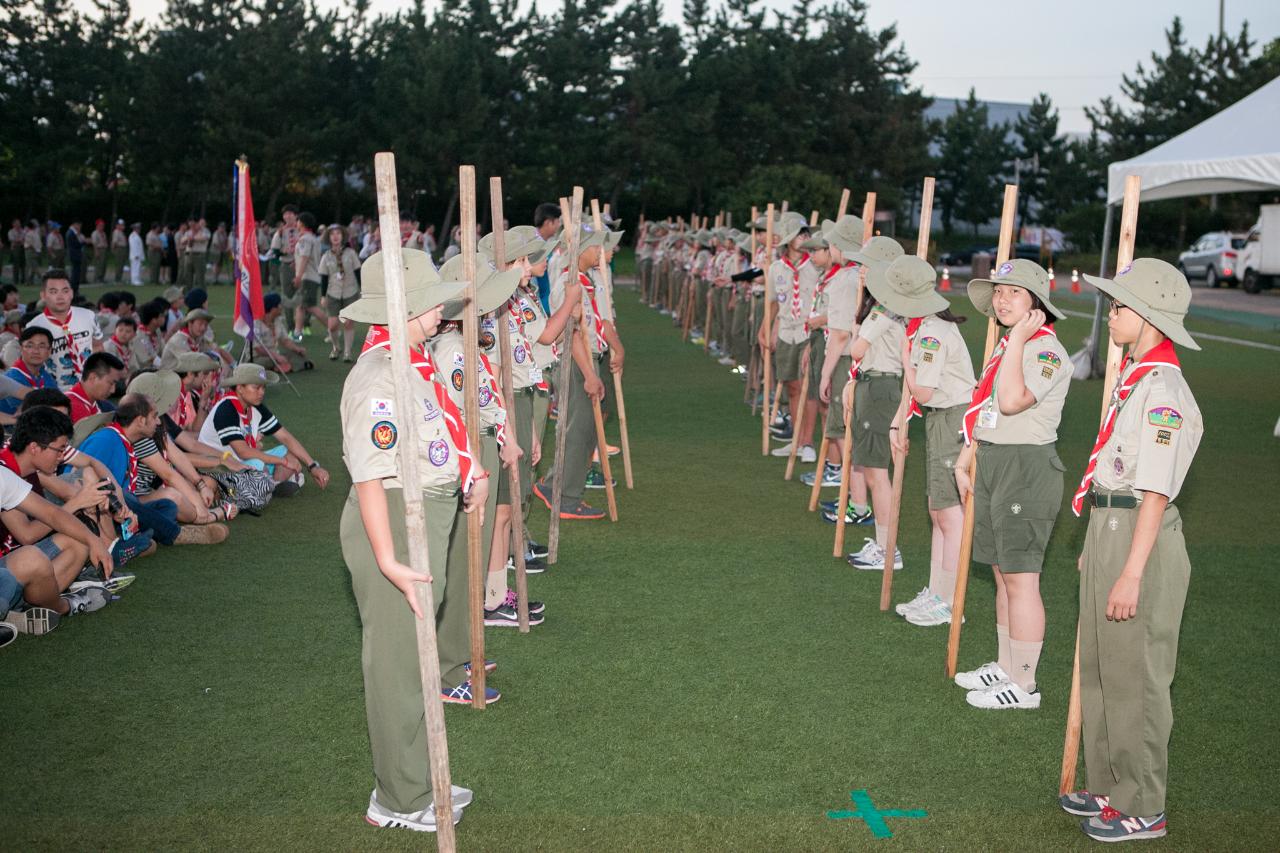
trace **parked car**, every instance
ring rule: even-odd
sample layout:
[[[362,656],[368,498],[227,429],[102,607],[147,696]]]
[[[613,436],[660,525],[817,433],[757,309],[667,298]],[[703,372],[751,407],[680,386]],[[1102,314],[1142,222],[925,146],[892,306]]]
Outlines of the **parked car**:
[[[992,245],[984,246],[974,246],[964,249],[943,253],[940,257],[941,264],[945,266],[968,266],[972,264],[972,258],[975,253],[988,253],[994,258],[997,253],[997,247]],[[1019,243],[1014,246],[1013,257],[1031,260],[1038,263],[1040,259],[1040,245],[1036,243]]]
[[[1239,259],[1243,289],[1252,294],[1273,287],[1280,276],[1280,205],[1262,205],[1258,222],[1249,233]]]
[[[1239,252],[1245,247],[1246,235],[1227,232],[1211,232],[1203,235],[1186,251],[1180,254],[1178,267],[1187,278],[1204,278],[1207,286],[1218,287],[1225,283],[1229,286],[1234,286],[1240,281]]]

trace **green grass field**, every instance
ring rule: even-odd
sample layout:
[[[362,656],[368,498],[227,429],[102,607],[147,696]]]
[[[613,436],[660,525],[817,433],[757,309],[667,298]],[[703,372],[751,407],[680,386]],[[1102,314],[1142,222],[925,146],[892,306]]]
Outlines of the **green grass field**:
[[[1045,703],[1037,713],[977,712],[943,675],[946,628],[919,629],[878,610],[879,573],[858,573],[830,555],[833,528],[805,511],[806,488],[782,480],[784,461],[759,456],[759,424],[742,404],[742,385],[626,292],[618,294],[637,489],[619,491],[620,522],[566,522],[560,564],[530,581],[534,597],[547,601],[548,622],[527,636],[495,630],[487,636],[503,701],[482,713],[452,706],[447,713],[454,780],[477,791],[457,834],[465,850],[1083,850],[1093,846],[1055,803],[1076,613],[1075,559],[1085,528],[1063,505],[1044,578],[1049,630],[1039,673]],[[137,565],[139,581],[103,613],[70,621],[46,638],[23,637],[0,654],[6,769],[0,777],[0,849],[423,849],[433,838],[367,827],[361,819],[372,783],[360,676],[360,629],[335,530],[347,488],[336,411],[343,372],[312,338],[321,369],[296,380],[305,397],[273,387],[267,402],[336,476],[327,493],[309,483],[297,497],[270,505],[265,517],[235,520],[228,544],[166,551]],[[1279,644],[1267,624],[1280,592],[1275,565],[1280,457],[1271,429],[1280,410],[1280,354],[1210,342],[1183,362],[1206,418],[1206,435],[1180,503],[1195,571],[1183,625],[1171,753],[1170,836],[1152,847],[1173,850],[1275,850],[1280,834],[1280,760],[1272,711],[1280,705]],[[928,578],[921,434],[907,470],[901,545],[908,567],[895,578],[895,602],[914,594]],[[1095,436],[1102,383],[1074,382],[1058,444],[1073,485]],[[960,661],[968,669],[995,656],[990,573],[974,568]],[[828,819],[861,788],[882,808],[924,809],[927,819],[890,819],[891,840],[876,840],[862,821]],[[220,336],[228,336],[229,288],[213,289]],[[1086,321],[1073,317],[1059,326],[1070,347],[1087,332]],[[984,328],[972,320],[964,328],[976,351]],[[539,505],[530,526],[544,534],[548,515]]]

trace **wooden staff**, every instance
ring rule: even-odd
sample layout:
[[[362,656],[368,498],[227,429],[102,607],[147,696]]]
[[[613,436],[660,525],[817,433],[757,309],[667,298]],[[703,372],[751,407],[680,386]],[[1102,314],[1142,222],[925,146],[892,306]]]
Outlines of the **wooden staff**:
[[[504,472],[508,478],[511,501],[510,519],[511,527],[510,540],[515,568],[516,580],[518,627],[521,633],[529,633],[527,569],[525,557],[527,546],[525,535],[520,471],[518,465]],[[500,346],[500,381],[510,429],[507,440],[518,441],[518,426],[514,420],[517,412],[512,373],[512,350],[508,325],[511,316],[503,317],[500,307],[496,332]],[[500,177],[490,177],[490,197],[493,234],[494,263],[499,271],[506,270],[502,187]],[[527,452],[532,449],[521,449]]]
[[[768,270],[772,246],[774,218],[774,205],[770,202],[766,208],[766,240],[764,260],[765,300],[762,321],[763,342],[760,355],[763,366],[762,390],[766,396],[762,408],[762,455],[767,457],[771,451],[769,446],[771,418],[769,401],[767,396],[772,380],[770,344],[771,333],[770,320],[770,307],[773,302],[773,294],[772,285]]]
[[[813,209],[810,216],[809,220],[809,224],[810,228],[817,226],[819,221],[819,212],[817,209]]]
[[[712,313],[713,307],[714,285],[710,285],[708,289],[705,308],[704,337],[704,353],[708,353],[712,338],[713,324],[713,317]]]
[[[1059,794],[1064,795],[1075,790],[1082,724],[1082,709],[1080,693],[1080,648],[1078,623],[1059,787]],[[1128,175],[1125,182],[1118,247],[1116,257],[1116,270],[1122,269],[1133,261],[1141,185],[1140,176]],[[1101,420],[1105,421],[1117,379],[1124,349],[1109,338],[1102,402]]]
[[[611,372],[615,392],[625,480],[628,489],[634,489],[631,457],[629,446],[629,436],[623,391],[621,372]],[[613,281],[611,271],[602,251],[599,266],[602,285],[608,295],[608,302],[612,307],[614,300]],[[602,228],[597,200],[592,200],[593,220],[597,228]],[[605,212],[609,211],[606,203]],[[606,480],[610,479],[607,472]]]
[[[479,355],[478,317],[476,299],[477,288],[475,262],[476,222],[475,172],[472,165],[459,166],[461,226],[461,244],[463,275],[466,285],[463,323],[464,345],[464,417],[469,443],[478,466],[480,460],[479,407],[478,403]],[[483,611],[487,566],[482,566],[483,551],[481,511],[466,513],[468,550],[468,576],[470,595],[470,629],[472,704],[477,709],[485,709],[484,626]]]
[[[757,373],[759,366],[759,346],[752,334],[747,377],[745,383],[744,402],[750,402],[753,418],[757,412],[757,398],[760,385]],[[751,211],[749,238],[749,269],[754,266],[757,249],[756,232],[754,225],[758,217],[758,208],[753,205]],[[750,310],[748,322],[749,333],[753,328],[755,323],[754,311],[758,298],[754,291],[754,281],[748,281],[747,286],[750,291]]]
[[[853,407],[852,403],[844,418],[841,476],[838,501],[836,509],[836,533],[834,539],[833,556],[837,558],[843,557],[844,549],[847,506],[851,478],[852,462],[852,433]],[[869,192],[864,203],[863,212],[863,244],[871,239],[877,193]],[[855,319],[860,313],[866,274],[865,269],[860,264],[859,275],[855,299]],[[849,383],[856,381],[851,378]]]
[[[888,610],[891,594],[903,488],[906,453],[892,453],[894,467],[889,518],[886,532],[885,557],[880,600],[880,611]],[[935,182],[934,177],[926,177],[923,185],[919,228],[916,253],[919,258],[927,261]],[[909,414],[912,403],[912,396],[906,380],[906,367],[904,364],[902,393],[898,411],[893,423],[900,426],[900,439],[905,440],[909,422]]]
[[[790,482],[794,472],[795,462],[801,438],[800,428],[807,399],[807,395],[810,382],[810,372],[807,368],[803,373],[799,398],[799,402],[792,401],[793,417],[793,434],[784,479]],[[806,342],[803,354],[808,358],[812,357],[810,344]],[[794,411],[798,405],[801,410],[797,415]],[[806,359],[802,358],[802,363]]]
[[[597,435],[598,453],[605,486],[610,519],[613,523],[617,521],[617,508],[615,491],[612,479],[601,402],[593,400],[593,413]],[[608,290],[608,270],[604,255],[603,243],[600,247],[598,266],[601,278],[598,286],[605,289],[608,304],[612,305],[612,295]],[[598,201],[594,198],[591,202],[593,225],[597,232],[605,232]],[[599,319],[612,322],[611,318],[603,317]]]
[[[572,311],[568,318],[562,339],[564,344],[556,390],[558,401],[551,513],[548,538],[548,565],[557,563],[563,488],[563,473],[568,419],[567,392],[571,378],[572,340],[577,327]],[[579,251],[581,210],[584,191],[576,185],[573,190],[572,208],[568,199],[561,198],[561,210],[567,212],[564,218],[566,232],[569,236],[568,247],[569,275],[576,275]]]
[[[822,435],[814,473],[814,484],[811,490],[808,507],[808,511],[812,512],[816,511],[818,505],[823,476],[825,472],[826,456],[831,441],[826,434],[826,429],[821,428]],[[838,222],[846,215],[851,193],[846,187],[842,192],[835,221]]]
[[[431,572],[417,453],[418,421],[407,414],[415,411],[417,400],[411,389],[406,300],[401,247],[398,240],[390,240],[383,248],[383,260],[396,410],[405,414],[400,423],[402,434],[398,450],[404,502],[409,564],[414,572],[425,575]],[[436,608],[431,584],[417,584],[415,590],[424,618],[414,619],[430,762],[434,809],[437,822],[437,846],[442,853],[452,853],[456,848],[452,811],[452,795],[435,619]],[[380,227],[388,234],[398,233],[399,209],[394,155],[388,151],[375,154],[375,173]],[[445,566],[437,567],[442,574]]]
[[[949,679],[954,678],[957,666],[960,632],[963,621],[963,611],[971,558],[975,516],[972,491],[964,502],[965,509],[964,524],[958,560],[951,622],[949,630],[946,664],[946,674]],[[1005,185],[996,261],[997,268],[1010,258],[1017,205],[1017,185]],[[988,322],[983,358],[981,363],[984,367],[990,359],[996,342],[997,325],[993,316]],[[976,454],[969,471],[970,481],[976,486],[976,476],[977,461]]]

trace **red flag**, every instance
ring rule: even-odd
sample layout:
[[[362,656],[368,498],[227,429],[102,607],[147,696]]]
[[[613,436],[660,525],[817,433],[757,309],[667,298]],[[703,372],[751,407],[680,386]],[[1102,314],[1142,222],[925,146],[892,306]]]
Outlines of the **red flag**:
[[[264,314],[261,278],[256,233],[256,225],[251,198],[249,168],[247,162],[237,161],[234,180],[235,192],[234,226],[235,246],[234,258],[237,286],[233,328],[235,333],[247,339],[252,339],[254,320]]]

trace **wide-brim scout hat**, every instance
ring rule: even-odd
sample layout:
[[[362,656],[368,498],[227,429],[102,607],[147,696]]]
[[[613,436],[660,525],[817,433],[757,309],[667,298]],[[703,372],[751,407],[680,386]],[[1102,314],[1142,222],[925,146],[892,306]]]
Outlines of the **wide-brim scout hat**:
[[[623,236],[625,232],[621,230],[610,230],[606,232],[605,251],[614,251],[620,244]]]
[[[551,244],[544,240],[533,226],[523,225],[506,230],[504,237],[507,248],[508,264],[521,257],[527,258],[530,264],[537,264],[547,256]]]
[[[936,292],[936,271],[928,262],[913,255],[903,255],[887,265],[874,265],[869,267],[866,279],[866,286],[878,303],[899,316],[910,318],[924,317],[949,308],[949,301]]]
[[[476,291],[476,310],[479,315],[488,314],[504,304],[510,299],[520,281],[521,273],[518,268],[513,267],[501,272],[496,271],[486,258],[477,253],[475,257]],[[463,256],[459,253],[449,260],[440,270],[440,275],[447,281],[463,281]],[[454,321],[464,319],[466,312],[465,300],[455,304],[451,303],[445,307],[443,319]]]
[[[21,324],[22,320],[25,315],[25,310],[20,309],[13,309],[4,313],[3,322],[5,326],[17,324]]]
[[[184,295],[181,288],[176,286],[170,286],[164,290],[162,295],[164,300],[170,303],[175,301],[182,300]]]
[[[178,399],[181,387],[181,380],[177,373],[171,370],[159,370],[138,375],[129,384],[126,390],[126,394],[141,394],[149,398],[159,413],[168,412]]]
[[[809,228],[807,219],[801,214],[795,211],[789,211],[782,215],[775,229],[775,234],[778,238],[781,245],[789,244],[803,230]]]
[[[426,313],[436,307],[461,300],[465,286],[462,282],[443,281],[424,251],[405,248],[400,251],[407,309],[406,318],[411,319]],[[387,308],[384,253],[380,251],[369,256],[361,266],[361,294],[358,300],[340,311],[341,319],[377,325],[385,325],[390,321]]]
[[[981,312],[989,317],[995,318],[992,303],[994,288],[997,284],[1021,287],[1037,297],[1050,315],[1059,320],[1064,319],[1066,315],[1050,302],[1050,280],[1047,272],[1036,263],[1025,259],[1014,259],[1002,263],[990,279],[974,279],[969,282],[967,290],[972,304]]]
[[[858,217],[847,213],[836,221],[828,220],[823,220],[821,224],[821,231],[829,243],[846,255],[861,251],[863,247],[864,222]]]
[[[230,376],[221,383],[223,387],[233,387],[241,385],[275,385],[279,380],[279,375],[256,364],[250,363],[241,363],[235,367]]]
[[[182,319],[179,324],[180,327],[186,327],[192,322],[196,320],[202,319],[210,322],[217,318],[207,310],[201,308],[197,308],[187,313]]]
[[[814,251],[829,248],[829,242],[825,237],[821,229],[812,231],[809,236],[800,247],[807,251]]]
[[[187,374],[207,372],[219,368],[219,362],[204,352],[185,352],[178,355],[174,369],[175,373]]]
[[[860,249],[848,254],[847,258],[861,265],[870,267],[879,265],[884,266],[904,256],[904,251],[900,243],[890,237],[882,236],[875,236],[866,242]]]
[[[78,447],[94,432],[111,421],[114,416],[115,412],[103,412],[81,419],[75,423],[73,430],[72,444]]]
[[[1176,268],[1161,259],[1140,258],[1118,271],[1114,280],[1085,274],[1084,279],[1104,294],[1138,314],[1176,344],[1195,350],[1201,349],[1184,327],[1184,319],[1191,301],[1191,290],[1185,276]]]

